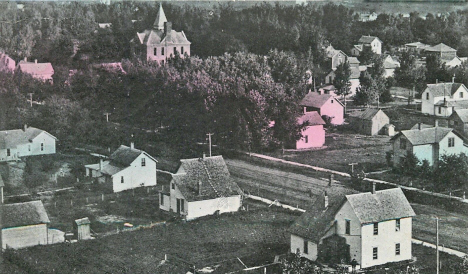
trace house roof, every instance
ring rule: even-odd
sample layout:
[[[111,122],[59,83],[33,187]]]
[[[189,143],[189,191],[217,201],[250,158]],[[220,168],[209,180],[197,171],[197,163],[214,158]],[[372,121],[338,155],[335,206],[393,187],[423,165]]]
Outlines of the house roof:
[[[427,88],[424,90],[431,93],[434,97],[438,97],[446,95],[447,96],[451,96],[462,86],[462,84],[465,89],[467,88],[461,83],[439,83],[435,84],[427,84]]]
[[[442,43],[439,44],[431,47],[429,47],[425,48],[425,51],[434,52],[454,52],[458,51]]]
[[[309,126],[310,125],[322,125],[326,124],[325,122],[317,111],[311,111],[313,112],[308,112],[306,113],[302,116],[298,118],[298,124],[302,125],[302,124],[307,122]]]
[[[395,140],[397,138],[402,135],[406,137],[411,144],[415,146],[418,145],[431,144],[438,143],[449,133],[453,131],[453,128],[435,127],[429,128],[416,129],[408,130],[404,130],[394,136],[391,140]]]
[[[351,67],[350,70],[351,72],[350,79],[358,79],[360,77],[361,71],[359,67]]]
[[[326,55],[328,58],[332,58],[334,56],[339,53],[341,53],[344,55],[342,56],[347,56],[344,52],[340,50],[334,49],[332,45],[329,46],[325,49]]]
[[[3,228],[7,228],[24,226],[50,223],[47,213],[41,201],[32,201],[28,202],[11,204],[3,204],[3,217],[2,221],[3,225]]]
[[[354,48],[358,50],[360,53],[363,49],[362,45],[354,45]]]
[[[88,217],[84,217],[86,218],[76,219],[75,222],[77,225],[84,225],[89,224],[91,223]]]
[[[158,161],[145,152],[141,150],[133,148],[123,145],[121,145],[118,149],[111,154],[109,158],[113,164],[116,164],[125,166],[125,167],[130,165],[135,159],[143,153],[144,154],[154,161],[156,162]]]
[[[163,30],[156,30],[150,29],[152,30],[146,30],[141,33],[137,33],[140,43],[146,45],[164,45],[165,43],[174,44],[191,44],[186,37],[184,31],[178,32],[174,30],[171,30],[171,34],[169,38],[165,34]]]
[[[358,57],[348,57],[348,59],[347,59],[350,65],[352,64],[356,65],[355,64],[359,65],[360,63],[360,61],[356,58]]]
[[[458,109],[454,111],[451,116],[457,115],[462,121],[466,123],[467,121],[468,123],[468,109]]]
[[[381,112],[386,116],[387,116],[381,109],[369,108],[365,109],[367,110],[355,112],[349,114],[350,116],[361,119],[366,120],[372,120],[377,114],[377,113]]]
[[[411,126],[411,130],[418,130],[419,128],[420,126],[421,128],[422,129],[434,127],[433,125],[421,123],[416,123],[412,128]]]
[[[358,41],[358,43],[363,44],[368,44],[372,43],[375,39],[377,39],[381,42],[382,42],[378,37],[372,36],[364,36],[366,35],[362,36],[361,37]]]
[[[441,106],[452,107],[460,109],[463,109],[468,108],[468,100],[466,99],[464,100],[449,101],[439,100],[438,102],[434,103],[434,106]]]
[[[14,148],[20,145],[31,143],[33,139],[43,132],[53,138],[57,140],[57,138],[43,130],[32,127],[28,127],[25,129],[20,129],[8,130],[0,131],[0,149]]]
[[[429,45],[419,42],[414,42],[412,43],[408,43],[404,45],[407,47],[423,48],[429,47]]]
[[[300,106],[305,106],[309,107],[320,108],[331,98],[333,98],[333,96],[329,94],[324,94],[320,95],[319,93],[315,92],[310,92],[300,101]]]
[[[349,195],[346,196],[347,201],[349,202],[361,224],[375,223],[390,220],[415,216],[415,213],[405,196],[403,192],[400,188],[395,188],[378,191],[373,194],[369,192],[357,194]]]
[[[228,197],[234,195],[240,195],[242,192],[236,183],[231,179],[229,171],[222,156],[213,156],[204,158],[184,159],[180,160],[181,164],[178,173],[173,175],[172,180],[175,183],[182,194],[187,201],[196,201],[212,199],[222,197]],[[201,190],[198,189],[200,185]]]
[[[52,63],[44,63],[28,62],[24,60],[20,61],[18,65],[21,72],[33,75],[52,75],[54,74],[54,70],[51,64]]]

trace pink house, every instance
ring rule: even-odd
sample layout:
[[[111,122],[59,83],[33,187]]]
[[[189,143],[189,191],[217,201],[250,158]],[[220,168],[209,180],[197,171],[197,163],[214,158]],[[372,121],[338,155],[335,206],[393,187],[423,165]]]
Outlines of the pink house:
[[[344,120],[344,105],[333,96],[329,94],[323,94],[321,95],[315,92],[309,92],[304,98],[299,105],[304,108],[304,113],[307,113],[316,111],[320,115],[325,118],[325,116],[329,118],[331,123],[335,125],[339,125],[343,124]]]
[[[302,135],[301,139],[296,141],[296,149],[302,149],[316,147],[320,147],[324,145],[325,141],[325,131],[323,127],[325,121],[321,117],[317,111],[312,111],[305,114],[298,119],[298,124],[302,125],[306,124],[301,133]]]
[[[20,72],[24,73],[29,74],[34,78],[44,82],[53,83],[53,79],[52,77],[54,73],[54,70],[51,64],[52,63],[38,63],[36,59],[34,62],[28,62],[26,57],[25,59],[19,62],[17,67]]]
[[[16,62],[10,57],[4,53],[0,52],[0,71],[4,71],[13,72],[16,66]]]

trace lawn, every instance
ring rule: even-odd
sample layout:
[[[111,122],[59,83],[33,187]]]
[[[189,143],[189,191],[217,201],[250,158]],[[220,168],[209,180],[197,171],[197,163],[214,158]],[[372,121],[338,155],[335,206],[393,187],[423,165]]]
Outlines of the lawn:
[[[245,212],[241,212],[234,214],[224,214],[218,217],[208,217],[190,222],[171,223],[166,226],[160,226],[150,229],[122,233],[94,240],[73,244],[60,244],[52,246],[38,246],[28,249],[18,250],[15,257],[23,258],[22,264],[26,265],[36,273],[184,273],[189,270],[189,265],[194,265],[198,268],[215,265],[226,260],[230,262],[238,256],[248,266],[252,266],[271,262],[275,255],[288,252],[289,245],[289,236],[286,230],[298,216],[298,214],[276,208],[266,208]],[[169,254],[169,261],[177,262],[177,264],[164,265],[160,264],[165,254]]]

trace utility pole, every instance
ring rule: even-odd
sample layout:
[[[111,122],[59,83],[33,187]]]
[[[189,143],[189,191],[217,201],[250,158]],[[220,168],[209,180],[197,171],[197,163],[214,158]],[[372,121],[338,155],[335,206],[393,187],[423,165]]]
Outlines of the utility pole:
[[[436,264],[437,268],[436,273],[439,274],[440,263],[439,258],[439,219],[440,218],[436,217]]]
[[[29,99],[30,103],[31,108],[33,105],[33,93],[28,93],[30,96],[30,101]]]
[[[112,113],[106,112],[104,114],[106,117],[106,121],[109,122],[109,115]]]
[[[359,163],[349,163],[351,164],[347,164],[351,166],[352,170],[352,175],[354,172],[354,165],[357,165]]]
[[[205,135],[208,135],[209,145],[209,157],[213,156],[212,155],[212,149],[211,145],[212,147],[211,140],[211,136],[215,134],[212,133],[209,133]]]

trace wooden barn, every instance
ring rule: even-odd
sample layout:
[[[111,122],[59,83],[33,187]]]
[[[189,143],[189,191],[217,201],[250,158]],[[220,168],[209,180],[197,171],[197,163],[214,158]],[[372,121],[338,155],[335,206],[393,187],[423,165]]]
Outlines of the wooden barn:
[[[16,249],[21,248],[38,245],[44,245],[48,243],[48,225],[50,222],[46,211],[41,201],[32,201],[23,203],[7,204],[3,205],[3,214],[2,245],[4,249],[8,247]]]
[[[380,109],[375,109],[369,108],[365,110],[353,113],[349,115],[349,121],[351,126],[358,132],[365,135],[374,135],[383,134],[385,126],[390,123],[389,117]]]

